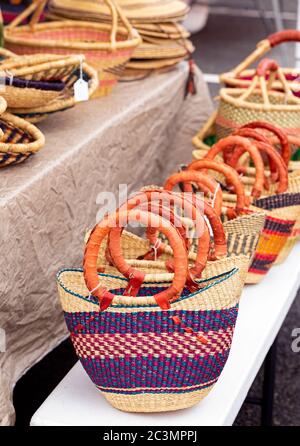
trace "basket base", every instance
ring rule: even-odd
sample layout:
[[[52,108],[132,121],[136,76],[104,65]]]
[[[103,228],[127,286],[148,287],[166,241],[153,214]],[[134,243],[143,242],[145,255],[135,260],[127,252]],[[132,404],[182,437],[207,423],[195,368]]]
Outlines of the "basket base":
[[[114,394],[101,391],[101,392],[112,406],[124,412],[137,412],[141,413],[152,412],[160,412],[173,411],[188,408],[193,406],[200,402],[212,389],[214,385],[207,387],[207,388],[191,392],[181,393],[183,394],[175,393],[152,394],[148,393],[133,395]]]

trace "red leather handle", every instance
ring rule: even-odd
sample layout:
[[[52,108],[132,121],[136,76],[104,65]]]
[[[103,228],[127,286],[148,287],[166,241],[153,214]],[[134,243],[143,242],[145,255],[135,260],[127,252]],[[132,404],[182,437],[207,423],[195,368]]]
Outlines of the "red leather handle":
[[[137,221],[147,226],[154,226],[168,238],[174,255],[174,276],[171,286],[167,289],[153,296],[159,306],[163,309],[170,309],[170,301],[179,297],[185,285],[188,269],[188,262],[186,250],[183,241],[174,227],[170,222],[157,215],[147,212],[137,210],[133,210],[128,212],[117,212],[103,219],[93,230],[86,245],[83,264],[84,276],[87,287],[94,296],[98,298],[101,310],[107,309],[115,296],[104,287],[99,287],[99,278],[97,270],[97,262],[100,246],[112,227],[124,227],[130,222]],[[114,257],[114,263],[120,272],[127,274],[130,267],[126,262],[122,256]]]
[[[274,60],[266,58],[263,58],[265,59],[261,60],[257,67],[256,72],[258,76],[262,76],[265,77],[268,72],[273,71],[273,72],[277,71],[279,67],[277,62]]]
[[[256,146],[259,150],[267,155],[270,160],[272,160],[279,175],[279,181],[276,193],[282,193],[286,191],[288,186],[288,173],[287,168],[282,158],[272,145],[260,141],[256,141]],[[246,151],[243,147],[239,146],[235,150],[230,159],[229,164],[234,168],[235,168],[241,155]]]
[[[189,269],[189,277],[194,276],[199,277],[206,265],[210,247],[210,235],[204,219],[199,209],[192,202],[188,200],[181,194],[171,193],[161,189],[144,190],[126,202],[118,211],[129,210],[148,204],[148,209],[155,213],[159,213],[163,211],[163,207],[167,211],[171,211],[172,206],[176,205],[183,209],[189,218],[195,223],[196,231],[196,235],[199,237],[197,247],[197,255],[195,265]],[[109,250],[112,260],[115,255],[122,255],[121,251],[120,236],[120,232],[115,228],[111,230],[109,238],[113,237],[116,241],[113,247],[109,240]],[[148,235],[152,235],[150,241],[154,246],[157,239],[159,231],[155,228],[150,228]],[[174,215],[174,220],[180,224],[175,229],[182,228],[186,237],[186,230],[181,227],[185,225],[180,218],[179,222]],[[131,276],[135,271],[130,271]],[[162,206],[158,206],[157,203],[161,204]],[[126,277],[129,277],[128,272]],[[168,219],[171,217],[167,215]]]
[[[193,194],[188,194],[184,193],[184,196],[188,195],[187,198],[193,201],[193,202],[197,207],[199,202],[203,207],[204,213],[207,217],[214,233],[215,251],[217,257],[224,257],[227,253],[227,245],[226,238],[223,226],[219,216],[213,208],[204,200],[197,196]],[[200,176],[200,173],[195,171],[186,170],[172,175],[167,179],[164,185],[164,190],[172,191],[175,186],[181,182],[196,182],[197,184],[197,180]]]
[[[288,138],[285,132],[279,128],[268,122],[260,121],[254,121],[244,125],[242,128],[260,129],[264,129],[269,131],[273,133],[278,138],[281,145],[281,155],[286,165],[288,166],[292,154],[291,149]]]
[[[287,29],[272,34],[267,37],[267,39],[270,43],[271,47],[273,47],[285,42],[299,42],[300,40],[300,31],[293,29]]]
[[[223,163],[214,161],[210,159],[205,158],[203,159],[194,161],[188,166],[188,170],[194,171],[193,170],[197,171],[203,169],[207,170],[208,169],[213,170],[219,172],[224,175],[228,182],[234,187],[237,198],[236,210],[239,214],[246,206],[246,200],[244,188],[243,184],[239,176],[235,170],[231,167]]]
[[[264,186],[264,165],[263,160],[257,148],[254,143],[243,137],[234,135],[232,135],[218,141],[206,154],[205,159],[210,160],[214,160],[216,156],[220,153],[237,146],[242,146],[250,155],[254,163],[256,169],[255,178],[255,183],[252,190],[252,196],[256,198],[260,197]]]

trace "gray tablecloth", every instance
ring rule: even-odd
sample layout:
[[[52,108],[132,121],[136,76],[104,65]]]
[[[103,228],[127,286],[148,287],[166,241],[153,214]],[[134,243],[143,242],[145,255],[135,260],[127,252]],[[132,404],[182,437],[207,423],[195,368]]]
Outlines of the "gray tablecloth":
[[[83,239],[86,229],[94,225],[100,204],[96,199],[103,190],[116,192],[120,183],[128,184],[129,191],[136,190],[146,184],[162,184],[163,179],[175,169],[179,163],[191,161],[191,138],[211,113],[212,107],[207,89],[200,72],[197,72],[197,94],[184,100],[184,88],[187,76],[187,64],[182,64],[171,72],[152,76],[142,81],[119,84],[111,96],[81,104],[71,110],[53,115],[40,125],[46,136],[46,145],[44,149],[22,165],[0,170],[0,324],[1,348],[6,352],[0,352],[0,424],[7,425],[14,423],[14,410],[11,397],[14,384],[32,366],[66,337],[66,330],[56,291],[55,274],[62,267],[82,265]],[[5,349],[3,336],[5,331]]]

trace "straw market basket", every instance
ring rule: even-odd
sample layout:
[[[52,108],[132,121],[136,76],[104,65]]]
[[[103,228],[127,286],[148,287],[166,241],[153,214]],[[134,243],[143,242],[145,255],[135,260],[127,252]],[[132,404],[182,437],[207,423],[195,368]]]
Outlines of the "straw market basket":
[[[6,70],[13,74],[15,82],[10,86],[6,86],[4,94],[8,102],[9,110],[15,114],[26,119],[31,122],[39,122],[44,119],[50,114],[60,111],[66,110],[76,105],[76,100],[74,94],[74,85],[77,80],[81,78],[88,82],[88,92],[90,99],[98,88],[98,76],[96,70],[84,62],[82,56],[64,56],[48,54],[42,55],[35,55],[19,56],[0,63],[0,69]],[[57,86],[57,90],[53,92],[54,86]]]
[[[300,42],[300,31],[293,29],[286,29],[270,35],[258,43],[255,50],[244,60],[236,67],[229,72],[221,74],[220,81],[229,87],[236,87],[241,88],[249,86],[255,74],[255,69],[248,69],[252,64],[256,62],[273,48],[283,43],[290,42]],[[300,70],[295,68],[283,68],[282,71],[286,79],[290,83],[299,82]],[[280,90],[282,87],[278,79],[274,79],[274,88]],[[299,84],[298,89],[292,92],[298,97],[300,93],[299,90],[300,86]]]
[[[141,41],[137,31],[133,29],[117,4],[112,0],[104,0],[111,12],[112,24],[78,21],[64,21],[37,23],[41,11],[46,4],[45,0],[39,0],[31,5],[15,20],[5,29],[5,40],[7,48],[19,54],[25,54],[48,53],[64,55],[74,55],[81,54],[86,57],[86,61],[98,71],[99,81],[98,96],[109,94],[116,83],[134,50]],[[29,17],[32,12],[33,15],[29,25],[19,26],[25,18]],[[118,17],[122,23],[121,27],[118,23]]]
[[[220,102],[218,112],[216,119],[216,133],[218,139],[229,135],[236,129],[252,121],[265,121],[283,129],[288,136],[300,138],[300,99],[293,95],[292,89],[286,80],[280,68],[276,62],[264,59],[260,64],[255,75],[248,88],[222,88],[220,91]],[[275,91],[272,86],[276,75],[282,86],[282,91]],[[270,76],[268,80],[266,78],[267,74]]]
[[[214,112],[198,133],[193,139],[193,143],[196,148],[193,152],[193,157],[196,159],[201,159],[205,157],[213,144],[217,142],[216,129],[216,125],[215,121],[217,112]],[[288,167],[289,171],[288,180],[289,178],[287,193],[293,194],[295,206],[297,206],[299,193],[300,193],[300,162],[291,160]],[[286,257],[293,246],[295,241],[300,239],[300,213],[299,213],[291,235],[289,237],[284,247],[278,257],[275,263],[281,263]],[[253,176],[255,169],[249,167],[249,172],[252,177],[252,182],[248,176],[247,180],[248,186],[254,185],[254,180]],[[274,194],[276,185],[271,185],[269,191],[265,191],[266,194]],[[242,180],[243,182],[247,179],[243,177]],[[224,159],[218,158],[222,161]]]
[[[275,263],[284,250],[286,250],[286,256],[296,241],[293,231],[299,215],[299,199],[298,194],[284,193],[280,193],[253,200],[248,212],[259,211],[266,211],[266,216],[264,226],[261,232],[249,272],[246,283],[258,283]],[[236,195],[223,192],[223,200],[230,206],[236,205],[238,199]],[[214,158],[217,151],[221,150],[220,143],[214,145],[212,149],[206,153],[204,160]],[[234,137],[232,137],[222,141],[223,149],[228,142],[232,147]],[[192,162],[188,169],[198,169],[197,163],[202,166],[200,160]],[[251,189],[255,186],[257,179],[254,178],[253,184],[251,184]],[[223,183],[222,177],[220,180],[220,175],[215,175],[220,182]],[[243,142],[239,139],[239,143]],[[246,213],[248,208],[245,208]],[[219,162],[216,164],[223,164]]]
[[[65,102],[74,97],[73,85],[75,79],[77,80],[82,65],[83,76],[91,78],[88,80],[90,84],[90,96],[96,90],[98,81],[96,72],[85,64],[84,65],[82,56],[59,56],[44,55],[15,56],[0,63],[0,69],[6,76],[6,86],[1,93],[6,100],[10,110],[15,112],[15,109],[26,109],[30,111],[40,107],[50,107],[55,103],[58,108],[66,109]]]
[[[4,102],[5,103],[4,99],[0,97],[0,128],[2,135],[0,135],[0,167],[4,167],[8,165],[17,164],[25,160],[32,155],[40,150],[44,146],[45,141],[44,135],[33,125],[21,118],[6,112],[1,112],[1,108]]]
[[[175,270],[172,284],[166,280],[147,282],[140,288],[137,296],[123,294],[129,282],[123,277],[97,273],[97,252],[103,240],[112,226],[110,217],[99,224],[92,232],[86,247],[83,271],[78,269],[62,270],[57,276],[58,288],[66,322],[77,354],[84,368],[96,386],[114,407],[129,412],[158,412],[181,409],[195,405],[206,396],[215,384],[226,362],[229,353],[238,310],[238,304],[242,287],[237,268],[233,268],[215,277],[201,280],[201,289],[191,294],[184,286],[188,266],[184,247],[175,228],[157,216],[159,223],[158,227],[169,239],[174,252]],[[133,221],[138,215],[143,222],[145,214],[139,211],[130,211],[128,220]],[[118,269],[123,270],[118,261]]]

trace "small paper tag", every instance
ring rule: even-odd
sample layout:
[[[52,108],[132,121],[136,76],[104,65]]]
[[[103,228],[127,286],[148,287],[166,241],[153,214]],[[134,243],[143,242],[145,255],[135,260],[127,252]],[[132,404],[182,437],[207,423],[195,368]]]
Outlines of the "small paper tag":
[[[77,102],[88,101],[89,99],[89,89],[88,82],[81,78],[76,81],[74,85],[74,93],[75,101]]]

